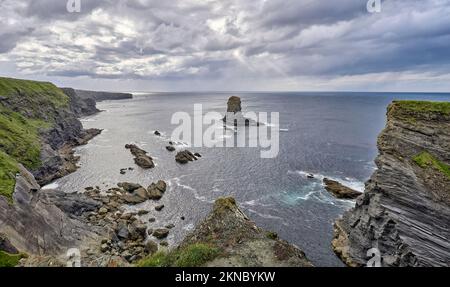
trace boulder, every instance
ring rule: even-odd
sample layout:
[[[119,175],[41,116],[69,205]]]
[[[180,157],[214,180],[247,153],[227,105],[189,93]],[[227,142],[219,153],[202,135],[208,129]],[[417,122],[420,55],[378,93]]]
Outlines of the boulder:
[[[323,182],[325,185],[325,189],[335,196],[336,197],[340,199],[355,199],[362,194],[361,192],[357,191],[345,186],[338,182],[324,177]]]
[[[146,253],[151,255],[157,252],[158,250],[158,244],[153,241],[149,240],[151,241],[148,241],[145,245],[145,251]]]
[[[158,200],[162,198],[163,194],[161,191],[156,188],[150,188],[149,186],[148,193],[148,198],[152,200]]]
[[[171,152],[175,151],[177,149],[173,146],[169,145],[170,146],[166,146],[166,149]]]
[[[142,187],[139,188],[132,193],[137,196],[146,200],[149,197],[146,189]]]
[[[126,182],[117,183],[119,184],[117,185],[123,189],[128,192],[132,192],[142,187],[141,185],[133,183]]]
[[[164,228],[158,228],[160,229],[156,229],[153,233],[153,236],[158,239],[162,239],[166,238],[169,234],[170,231],[168,229]]]
[[[134,160],[136,164],[137,165],[145,169],[149,169],[155,167],[154,163],[150,157],[146,156],[138,156],[140,157],[136,157]]]
[[[161,180],[159,180],[156,184],[156,188],[162,192],[165,192],[167,187],[167,185],[165,181]]]
[[[159,205],[155,207],[156,212],[157,211],[161,211],[165,206],[163,205]]]
[[[159,136],[161,136],[161,133],[160,132],[156,130],[154,133],[154,135]]]
[[[191,161],[197,160],[197,159],[194,154],[187,150],[185,150],[183,151],[178,152],[175,158],[176,162],[180,163],[181,164],[185,164]]]
[[[124,146],[126,147],[124,148],[129,149],[133,156],[135,157],[134,160],[137,165],[145,169],[147,169],[155,167],[153,160],[150,156],[148,156],[146,151],[133,144],[128,144]]]

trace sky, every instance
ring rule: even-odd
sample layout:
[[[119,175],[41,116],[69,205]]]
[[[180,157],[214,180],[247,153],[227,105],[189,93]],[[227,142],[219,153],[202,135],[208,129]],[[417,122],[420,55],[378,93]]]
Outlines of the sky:
[[[80,0],[81,12],[70,13],[67,9],[67,0],[0,0],[0,76],[50,81],[58,85],[86,89],[114,91],[373,91],[450,92],[450,0],[383,0],[380,13],[370,13],[367,8],[367,0],[166,0]]]

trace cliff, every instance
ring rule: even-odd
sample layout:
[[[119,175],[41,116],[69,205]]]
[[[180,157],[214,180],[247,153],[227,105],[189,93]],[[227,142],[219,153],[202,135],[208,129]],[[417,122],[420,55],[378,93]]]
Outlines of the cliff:
[[[73,113],[78,117],[89,116],[97,113],[101,111],[96,108],[96,103],[95,99],[91,98],[81,98],[74,89],[70,88],[62,88],[61,90],[69,97],[70,101],[70,106]]]
[[[311,267],[312,265],[301,250],[278,237],[275,233],[266,231],[256,226],[238,207],[233,198],[219,198],[215,203],[212,211],[209,216],[195,228],[193,232],[188,235],[178,247],[167,253],[159,252],[148,258],[141,261],[140,266],[168,266],[191,267],[199,266],[218,267]]]
[[[365,193],[357,199],[355,208],[345,213],[335,224],[335,236],[332,245],[337,255],[349,266],[365,266],[368,259],[367,253],[370,248],[379,248],[382,266],[450,266],[450,260],[450,103],[441,103],[406,101],[393,102],[388,108],[386,126],[378,140],[379,155],[376,160],[377,169],[366,185]]]
[[[78,90],[74,90],[77,95],[82,99],[91,99],[97,102],[108,100],[116,100],[129,99],[133,98],[133,95],[129,93],[116,93],[108,92],[94,91]],[[65,90],[68,88],[62,88]]]
[[[3,242],[6,242],[16,250],[30,254],[55,254],[64,251],[78,241],[95,236],[95,232],[72,215],[78,208],[90,209],[97,204],[83,197],[68,195],[58,191],[50,192],[41,190],[39,186],[75,170],[77,158],[73,154],[72,148],[77,145],[86,143],[89,139],[98,134],[99,130],[84,130],[77,117],[95,111],[95,103],[82,100],[73,95],[69,96],[51,83],[5,78],[0,78],[0,233]],[[0,248],[0,266],[9,265],[21,258],[19,254],[7,255],[13,248]]]

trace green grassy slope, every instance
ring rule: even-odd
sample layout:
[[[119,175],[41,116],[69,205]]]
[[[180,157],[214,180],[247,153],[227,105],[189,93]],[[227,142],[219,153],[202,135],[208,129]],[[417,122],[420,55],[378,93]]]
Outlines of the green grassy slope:
[[[39,129],[43,129],[50,128],[53,123],[53,114],[58,108],[68,107],[69,99],[59,88],[50,83],[4,78],[0,77],[0,95],[3,99],[0,103],[0,195],[6,196],[10,201],[14,189],[15,181],[14,176],[18,169],[17,166],[19,162],[29,169],[37,169],[40,165],[40,153],[41,145],[39,135]],[[8,107],[14,106],[14,112]],[[8,104],[2,102],[6,100]]]

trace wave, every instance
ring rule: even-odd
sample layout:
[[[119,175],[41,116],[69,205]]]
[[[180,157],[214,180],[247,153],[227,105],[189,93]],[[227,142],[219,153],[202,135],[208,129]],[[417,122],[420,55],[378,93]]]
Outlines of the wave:
[[[320,180],[322,183],[324,178],[326,178],[337,181],[346,186],[355,190],[362,192],[364,192],[365,184],[365,183],[354,178],[348,177],[346,177],[342,178],[329,175],[326,175],[318,173],[314,173],[306,171],[299,170],[293,171],[289,170],[287,174],[297,174],[302,176],[306,178],[310,175],[314,175],[314,178],[309,180]]]
[[[272,219],[284,221],[284,219],[280,217],[269,214],[260,213],[252,209],[248,209],[246,210],[257,215],[263,218],[268,219]]]
[[[43,190],[50,190],[57,189],[59,186],[60,185],[55,182],[54,182],[52,183],[51,183],[40,188]]]
[[[172,186],[171,182],[173,181],[175,185],[181,188],[189,191],[193,193],[194,194],[194,198],[200,201],[213,204],[215,202],[211,200],[209,200],[204,196],[200,195],[196,189],[188,185],[183,184],[180,182],[182,178],[176,177],[169,180],[169,186]]]

